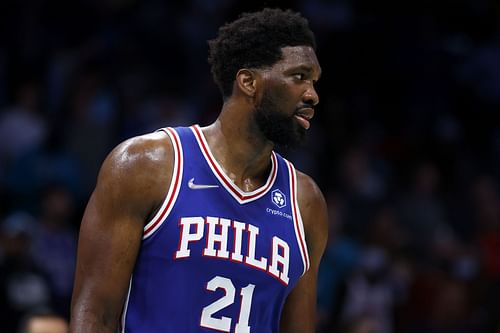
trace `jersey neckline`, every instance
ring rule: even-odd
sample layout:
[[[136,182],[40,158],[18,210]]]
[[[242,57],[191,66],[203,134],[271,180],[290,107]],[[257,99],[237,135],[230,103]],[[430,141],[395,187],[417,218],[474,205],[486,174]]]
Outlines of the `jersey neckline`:
[[[271,156],[271,170],[267,180],[262,186],[250,192],[244,191],[237,186],[224,171],[212,153],[200,126],[197,124],[190,127],[194,135],[202,153],[213,173],[226,190],[241,204],[247,203],[258,199],[265,195],[272,187],[277,177],[277,172],[278,166],[276,154],[273,150]]]

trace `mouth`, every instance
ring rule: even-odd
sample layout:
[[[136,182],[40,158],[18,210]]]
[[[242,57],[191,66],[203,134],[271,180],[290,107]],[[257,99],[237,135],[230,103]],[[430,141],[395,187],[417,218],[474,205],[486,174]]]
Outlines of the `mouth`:
[[[313,108],[309,108],[305,107],[307,108],[300,108],[294,115],[295,118],[304,129],[309,129],[310,125],[310,120],[313,118],[314,114],[314,110]]]

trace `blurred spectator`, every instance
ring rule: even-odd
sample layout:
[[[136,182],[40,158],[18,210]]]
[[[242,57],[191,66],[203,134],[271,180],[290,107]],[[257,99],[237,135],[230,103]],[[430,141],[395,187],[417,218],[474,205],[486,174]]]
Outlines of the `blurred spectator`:
[[[365,147],[357,146],[349,149],[342,158],[338,177],[340,179],[342,192],[345,199],[345,217],[344,232],[359,241],[363,234],[372,213],[377,203],[385,197],[386,183],[383,173],[376,168],[374,161]]]
[[[63,184],[77,197],[87,196],[84,186],[84,180],[82,174],[82,167],[78,160],[65,148],[62,136],[58,129],[53,128],[42,146],[37,149],[26,153],[20,156],[13,162],[7,174],[6,184],[9,192],[13,198],[13,208],[18,209],[25,209],[31,212],[35,212],[39,203],[40,196],[44,188],[53,183],[58,183]]]
[[[76,157],[81,167],[84,184],[93,184],[97,176],[99,165],[100,165],[115,143],[114,138],[117,134],[117,104],[116,97],[111,88],[105,83],[105,74],[99,69],[90,69],[82,73],[76,80],[76,85],[72,91],[72,95],[69,102],[69,116],[64,129],[64,140],[65,146],[70,154]]]
[[[339,318],[340,306],[342,289],[345,281],[357,267],[361,250],[361,246],[353,239],[343,234],[343,224],[346,222],[343,220],[344,208],[340,195],[333,193],[327,197],[329,224],[329,237],[326,249],[322,259],[318,275],[318,327],[321,332],[330,332],[335,321]]]
[[[438,253],[442,258],[451,254],[448,252],[454,251],[455,243],[455,235],[448,223],[444,207],[439,194],[441,178],[438,168],[433,163],[422,163],[417,166],[412,178],[412,184],[409,192],[400,199],[398,210],[403,227],[411,236],[411,249],[422,259],[430,258],[437,259],[432,257],[430,253]]]
[[[379,326],[376,320],[375,320],[369,316],[361,316],[344,323],[341,327],[338,332],[351,333],[380,333],[381,331]]]
[[[357,318],[365,316],[371,317],[378,327],[377,331],[381,333],[389,333],[394,332],[394,315],[397,298],[395,287],[391,280],[391,264],[386,252],[381,248],[375,247],[365,248],[361,256],[358,270],[345,281],[345,289],[340,316],[340,322],[350,322]]]
[[[74,229],[75,207],[74,199],[70,192],[64,186],[53,184],[45,189],[42,195],[41,202],[41,210],[38,223],[37,233],[33,237],[33,256],[34,262],[37,266],[50,280],[50,285],[53,297],[53,306],[59,313],[69,315],[69,310],[68,306],[71,298],[75,265],[77,237]]]
[[[500,280],[500,196],[491,177],[484,176],[478,178],[473,185],[472,192],[472,199],[474,210],[474,218],[478,227],[478,239],[482,257],[485,274],[492,280]]]
[[[473,183],[471,191],[474,215],[474,220],[478,227],[477,238],[477,245],[479,250],[481,266],[483,271],[484,279],[483,283],[484,303],[487,314],[488,327],[492,331],[500,328],[500,223],[500,196],[498,188],[493,179],[489,176],[479,176]]]
[[[2,330],[9,332],[14,332],[21,317],[27,312],[37,307],[50,305],[51,297],[50,283],[48,277],[34,264],[31,254],[32,239],[36,231],[36,223],[33,217],[24,212],[16,212],[8,216],[0,225],[0,248],[4,250],[0,262],[0,316],[2,324]]]
[[[69,333],[69,327],[68,322],[66,318],[48,309],[43,308],[32,311],[25,316],[21,322],[19,326],[18,333]]]
[[[30,81],[26,81],[21,84],[17,90],[14,104],[6,108],[0,112],[0,142],[3,142],[0,146],[0,176],[14,159],[42,145],[47,133],[47,122],[40,110],[40,87],[36,82]]]
[[[485,332],[485,328],[480,319],[478,309],[473,307],[471,291],[467,284],[452,277],[446,274],[436,275],[427,275],[428,281],[421,280],[421,285],[415,289],[415,293],[421,293],[421,295],[414,295],[423,301],[421,310],[413,309],[412,315],[419,314],[418,316],[412,318],[407,322],[404,332],[413,333],[454,333]],[[427,301],[422,300],[426,297]]]

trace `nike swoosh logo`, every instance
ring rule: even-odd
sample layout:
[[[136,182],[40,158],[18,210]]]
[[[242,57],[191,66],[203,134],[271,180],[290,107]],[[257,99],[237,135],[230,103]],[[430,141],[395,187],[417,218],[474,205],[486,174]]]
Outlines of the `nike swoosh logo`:
[[[189,188],[194,190],[203,189],[217,188],[220,186],[218,185],[214,185],[196,184],[194,182],[194,178],[191,178],[188,182],[188,186]]]

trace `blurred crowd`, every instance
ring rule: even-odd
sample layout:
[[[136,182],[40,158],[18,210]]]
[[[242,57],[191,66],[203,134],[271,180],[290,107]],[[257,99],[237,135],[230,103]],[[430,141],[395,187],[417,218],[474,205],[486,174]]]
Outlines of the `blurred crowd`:
[[[67,318],[69,311],[79,223],[102,161],[113,147],[126,138],[167,126],[207,124],[214,120],[223,104],[207,63],[207,40],[215,37],[219,26],[236,18],[243,11],[259,10],[265,5],[302,11],[316,34],[323,75],[317,87],[320,99],[305,148],[280,152],[315,179],[325,195],[329,209],[330,230],[328,246],[320,270],[318,293],[318,332],[375,333],[476,333],[500,331],[500,2],[493,0],[415,1],[309,0],[256,2],[229,0],[198,0],[176,1],[152,0],[76,0],[9,0],[0,2],[0,319],[2,331],[15,333],[23,316],[36,309],[47,308]]]

